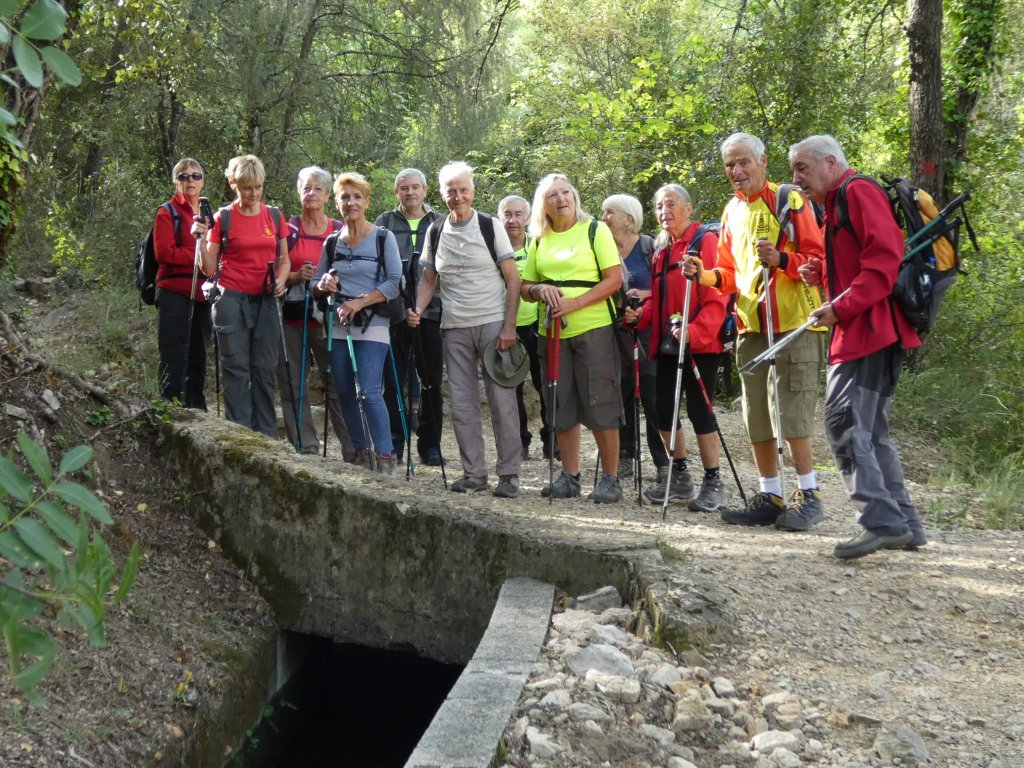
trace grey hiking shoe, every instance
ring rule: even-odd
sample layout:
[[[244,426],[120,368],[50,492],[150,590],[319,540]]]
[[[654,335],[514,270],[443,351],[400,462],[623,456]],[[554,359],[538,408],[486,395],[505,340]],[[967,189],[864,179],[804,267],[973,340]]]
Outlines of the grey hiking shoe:
[[[594,490],[588,495],[588,499],[596,503],[614,503],[622,500],[623,496],[621,485],[618,477],[613,476],[602,473]]]
[[[725,510],[721,513],[721,519],[729,524],[748,526],[771,526],[786,510],[785,505],[782,498],[774,494],[758,492],[753,497],[745,509]]]
[[[375,469],[377,473],[384,475],[393,475],[395,470],[395,454],[382,454],[378,455]]]
[[[373,452],[369,449],[360,449],[356,451],[353,463],[355,465],[371,471],[375,470],[375,458]]]
[[[724,486],[720,477],[711,480],[704,478],[700,491],[697,497],[688,502],[688,509],[701,512],[712,513],[718,510],[725,501],[726,496]]]
[[[494,497],[505,498],[514,498],[518,496],[520,491],[518,475],[505,475],[499,477],[499,481],[492,493]]]
[[[574,476],[568,473],[563,470],[555,480],[553,484],[544,486],[541,492],[542,497],[565,498],[579,497],[581,493],[580,479],[578,475]]]
[[[671,485],[669,489],[669,501],[680,500],[688,500],[694,496],[694,487],[692,479],[688,471],[677,472],[673,470],[671,478]],[[664,478],[659,467],[659,481],[655,486],[644,491],[644,496],[653,503],[660,504],[664,501],[668,476],[668,467],[664,467]]]
[[[620,453],[618,464],[617,475],[620,479],[627,479],[633,477],[634,473],[634,458],[625,453]]]
[[[775,525],[778,529],[793,531],[807,531],[825,519],[820,491],[816,489],[810,490],[796,489],[790,497],[786,510],[776,518]]]
[[[487,477],[476,478],[465,476],[451,484],[451,491],[459,493],[474,493],[488,490]]]

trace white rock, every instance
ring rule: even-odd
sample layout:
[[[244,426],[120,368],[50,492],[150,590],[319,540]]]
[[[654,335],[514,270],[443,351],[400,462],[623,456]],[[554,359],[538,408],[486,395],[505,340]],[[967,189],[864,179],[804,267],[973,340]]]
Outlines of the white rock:
[[[524,738],[529,725],[529,719],[526,715],[516,720],[516,721],[512,729],[512,734],[514,738],[520,740]]]
[[[563,689],[557,689],[546,694],[539,703],[539,707],[548,707],[562,709],[569,706],[571,702],[571,698],[569,692]]]
[[[592,670],[587,673],[586,679],[595,683],[599,691],[624,703],[635,703],[640,699],[641,687],[640,682],[634,678],[606,674],[596,670]]]
[[[631,639],[629,635],[613,625],[599,624],[594,624],[591,629],[590,636],[590,642],[596,644],[600,643],[618,646],[625,646]]]
[[[596,615],[590,611],[572,610],[567,610],[562,613],[557,613],[552,616],[552,624],[559,633],[581,636],[586,636],[597,619]]]
[[[8,416],[23,421],[28,420],[29,416],[28,412],[23,408],[7,403],[9,404],[5,404],[5,410]]]
[[[553,688],[560,687],[564,681],[564,676],[557,676],[543,679],[530,683],[525,686],[527,690],[536,691],[541,691]]]
[[[712,681],[712,686],[717,696],[721,698],[731,698],[736,696],[736,690],[734,684],[728,679],[724,677],[717,677]]]
[[[778,747],[772,753],[770,759],[771,764],[780,768],[801,768],[802,762],[799,756],[788,749],[784,747]]]
[[[606,586],[586,595],[578,596],[575,601],[577,609],[592,611],[596,613],[600,613],[610,608],[621,608],[623,604],[622,599],[617,589],[611,586]]]
[[[676,735],[673,731],[650,724],[646,723],[640,726],[640,731],[646,736],[656,741],[659,745],[664,746],[675,741]]]
[[[579,720],[591,720],[597,722],[602,722],[610,719],[610,715],[602,709],[592,704],[584,702],[577,702],[570,705],[568,709],[570,715]]]
[[[909,726],[897,723],[887,723],[880,728],[872,747],[883,759],[893,760],[898,759],[905,765],[926,765],[930,758],[930,753],[923,739]]]
[[[532,726],[527,729],[526,737],[530,745],[531,752],[537,757],[541,759],[549,759],[559,754],[565,750],[563,746],[554,741],[551,737],[541,732]]]
[[[682,698],[677,701],[672,725],[672,729],[677,733],[699,731],[707,727],[711,721],[711,713],[701,700],[692,698]]]
[[[585,720],[581,726],[581,730],[593,736],[598,736],[603,735],[603,730],[599,724],[593,720]]]
[[[791,733],[786,731],[771,730],[755,735],[751,741],[751,747],[765,754],[771,754],[776,748],[782,748],[793,750],[799,748],[799,739]]]
[[[710,710],[720,715],[724,718],[731,718],[735,710],[735,704],[731,700],[713,697],[704,701],[705,706]]]
[[[566,658],[566,664],[578,676],[585,676],[589,670],[596,670],[607,674],[630,677],[636,677],[636,671],[629,657],[617,649],[609,645],[599,644],[580,649],[568,654]]]
[[[678,669],[673,666],[668,665],[660,667],[651,674],[648,679],[652,684],[667,688],[673,683],[680,681],[682,677]]]
[[[56,411],[60,409],[60,401],[52,390],[48,389],[44,389],[42,393],[41,398],[46,406],[52,411]]]
[[[778,706],[789,703],[799,703],[798,699],[793,693],[786,691],[780,691],[763,697],[761,703],[765,710],[769,711]]]
[[[679,757],[674,756],[669,758],[666,764],[666,768],[698,768],[695,764]]]

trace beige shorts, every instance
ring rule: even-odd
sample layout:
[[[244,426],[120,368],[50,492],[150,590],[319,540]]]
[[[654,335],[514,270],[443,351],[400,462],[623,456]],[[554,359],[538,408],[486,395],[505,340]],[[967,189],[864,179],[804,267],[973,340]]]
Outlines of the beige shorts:
[[[823,347],[828,334],[808,331],[776,356],[781,407],[783,438],[803,438],[811,436],[814,427],[814,415],[823,365]],[[743,415],[749,439],[753,443],[775,439],[774,422],[775,395],[772,385],[771,365],[766,363],[751,373],[741,374]],[[768,348],[766,334],[748,332],[740,335],[736,349],[737,367],[741,367]],[[775,334],[775,342],[781,340],[787,334]]]
[[[553,411],[547,372],[547,338],[541,337],[538,343],[547,414],[556,413],[555,429],[562,432],[580,423],[592,430],[617,429],[623,424],[623,410],[619,381],[619,354],[614,335],[613,327],[609,325],[589,331],[568,339],[560,340],[559,376],[557,387],[557,412]]]

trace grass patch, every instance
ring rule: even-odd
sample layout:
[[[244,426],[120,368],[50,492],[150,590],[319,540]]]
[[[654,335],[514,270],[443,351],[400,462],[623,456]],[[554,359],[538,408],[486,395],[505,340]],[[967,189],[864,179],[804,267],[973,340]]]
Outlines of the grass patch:
[[[681,549],[673,545],[664,536],[658,535],[655,540],[657,548],[665,561],[686,562],[691,560],[691,554],[686,550]]]

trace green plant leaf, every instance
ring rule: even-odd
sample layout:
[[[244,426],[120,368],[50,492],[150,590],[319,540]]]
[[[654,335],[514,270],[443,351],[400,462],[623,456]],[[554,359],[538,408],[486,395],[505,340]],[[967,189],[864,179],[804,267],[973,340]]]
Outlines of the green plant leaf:
[[[0,602],[0,615],[5,622],[11,617],[22,623],[30,621],[38,616],[47,607],[44,602],[23,593],[25,589],[23,573],[17,569],[12,569],[4,578],[0,586],[0,594],[4,595]],[[2,590],[5,586],[10,587],[12,590]]]
[[[28,38],[44,40],[55,40],[63,34],[65,28],[67,13],[55,0],[37,0],[21,20],[20,33]]]
[[[33,486],[29,478],[22,472],[7,458],[0,458],[0,483],[9,494],[19,501],[27,504],[32,498]]]
[[[118,590],[114,597],[114,602],[121,602],[126,596],[128,592],[134,583],[138,572],[141,556],[141,549],[139,543],[134,542],[129,557],[123,569]]]
[[[43,705],[43,700],[34,690],[46,674],[55,659],[57,647],[55,641],[47,635],[37,630],[21,627],[20,632],[20,650],[22,654],[37,657],[37,661],[22,669],[14,675],[14,682],[32,703],[38,706]]]
[[[53,479],[52,467],[44,449],[24,432],[19,432],[16,439],[26,461],[36,475],[44,485],[49,485]]]
[[[23,0],[0,0],[0,15],[7,16],[12,15],[22,7]]]
[[[78,540],[78,525],[60,505],[48,500],[43,500],[38,504],[36,509],[41,518],[45,521],[52,531],[65,541],[69,548],[76,548]]]
[[[17,118],[10,112],[0,106],[0,125],[11,127],[17,123]],[[0,44],[4,44],[4,41],[0,40]]]
[[[82,74],[73,60],[62,50],[53,46],[48,46],[41,49],[42,58],[59,79],[71,86],[78,86],[82,80]]]
[[[19,35],[14,37],[12,44],[12,51],[21,75],[28,84],[35,88],[39,88],[43,82],[43,70],[41,58],[35,48],[23,37]]]
[[[17,521],[14,526],[24,544],[48,563],[61,570],[66,569],[66,559],[62,549],[49,530],[35,519],[28,516]]]
[[[93,452],[90,446],[81,445],[71,449],[65,454],[61,460],[59,470],[62,475],[71,473],[80,469],[86,465],[92,458]]]
[[[10,33],[6,25],[0,22],[0,45],[5,45],[9,42],[10,38]]]
[[[108,546],[97,532],[94,537],[90,555],[92,559],[97,596],[101,600],[109,589],[113,581],[114,573]]]
[[[33,570],[39,566],[39,559],[25,545],[14,531],[9,530],[0,533],[0,555],[8,560],[18,568]]]
[[[61,482],[53,486],[52,491],[64,501],[82,510],[101,523],[108,525],[113,522],[108,511],[92,492],[77,483]]]

